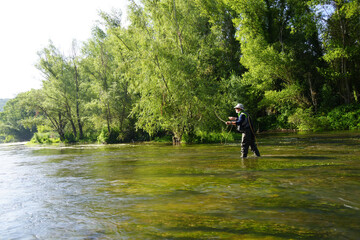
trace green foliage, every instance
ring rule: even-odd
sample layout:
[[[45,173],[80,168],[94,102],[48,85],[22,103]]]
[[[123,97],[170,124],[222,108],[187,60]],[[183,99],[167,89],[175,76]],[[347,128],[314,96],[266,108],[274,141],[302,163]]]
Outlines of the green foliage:
[[[110,131],[110,132],[105,128],[103,128],[100,134],[97,139],[99,141],[97,142],[110,144],[115,143],[120,143],[122,139],[121,138],[120,132],[119,129],[113,128]]]
[[[327,130],[355,130],[360,129],[360,107],[356,104],[351,105],[343,105],[335,108],[329,112],[325,115],[314,115],[312,109],[297,109],[295,113],[289,117],[289,121],[295,129],[302,130],[310,130],[314,131]]]
[[[300,98],[301,98],[300,94],[301,88],[295,85],[289,85],[288,87],[281,90],[282,91],[278,91],[270,90],[265,92],[264,97],[260,104],[261,104],[269,108],[270,111],[280,111],[285,107],[290,106],[294,106],[298,103],[301,102]]]
[[[184,141],[188,143],[227,143],[241,140],[241,134],[237,133],[234,126],[233,128],[229,127],[231,128],[222,129],[221,132],[216,132],[204,131],[200,130],[196,131],[194,135],[190,138],[186,133],[184,136]]]
[[[216,104],[214,100],[219,88],[219,77],[224,74],[223,69],[215,69],[221,63],[220,59],[215,59],[214,54],[218,55],[224,53],[226,48],[219,49],[215,34],[216,28],[211,28],[207,14],[201,11],[199,7],[191,1],[164,1],[160,2],[144,1],[144,7],[133,4],[131,17],[135,24],[131,30],[135,32],[136,47],[131,52],[137,55],[133,78],[137,80],[136,93],[141,95],[132,112],[132,116],[137,117],[136,128],[146,130],[152,137],[159,131],[170,131],[176,139],[181,140],[184,134],[191,136],[195,130],[203,127],[202,121],[207,122],[211,121],[209,109]],[[136,23],[146,23],[140,26]]]
[[[56,133],[50,132],[44,132],[40,133],[35,133],[31,140],[30,139],[30,143],[37,144],[53,144],[60,143],[61,141],[59,137]]]
[[[3,112],[0,113],[0,133],[4,134],[7,136],[5,140],[6,142],[13,141],[26,141],[30,140],[34,132],[36,132],[36,126],[32,124],[27,124],[25,120],[34,116],[35,112],[27,107],[27,93],[21,93],[17,97],[6,102]]]
[[[0,143],[4,143],[7,136],[4,134],[0,134]]]
[[[59,134],[53,131],[51,127],[47,125],[38,125],[37,130],[38,130],[33,136],[30,141],[30,143],[37,144],[56,144],[61,142]],[[67,142],[69,141],[64,141]]]
[[[360,22],[358,1],[315,0],[311,1],[277,0],[143,0],[130,2],[128,12],[130,24],[126,27],[121,26],[121,12],[100,13],[101,21],[93,29],[91,38],[79,46],[74,40],[71,54],[65,55],[51,43],[39,52],[38,69],[44,74],[43,87],[38,90],[32,90],[8,101],[0,115],[0,132],[2,141],[29,140],[37,130],[39,135],[33,137],[34,142],[52,142],[51,134],[56,133],[63,143],[97,141],[105,143],[113,143],[153,139],[160,141],[172,139],[192,143],[233,141],[237,135],[225,133],[223,126],[216,115],[224,119],[228,116],[235,116],[233,109],[234,104],[242,102],[252,117],[254,124],[259,131],[293,128],[299,130],[358,129],[358,108],[354,107],[358,103],[360,86],[358,79],[360,75]],[[323,11],[325,6],[332,11]]]
[[[6,103],[9,99],[0,99],[0,112],[4,111],[3,110],[3,106],[4,107]]]
[[[360,129],[360,108],[359,104],[353,104],[351,105],[346,105],[340,106],[335,108],[327,114],[327,119],[330,125],[331,129],[338,130],[351,130]]]
[[[172,139],[173,140],[171,135],[164,135],[162,136],[158,136],[153,139],[154,142],[165,143],[172,143]]]
[[[42,97],[44,100],[38,103],[36,107],[42,110],[42,111],[50,121],[53,127],[58,133],[63,141],[66,139],[65,133],[70,136],[67,132],[71,131],[75,138],[83,139],[83,131],[84,118],[83,113],[83,104],[86,99],[84,95],[88,86],[84,83],[85,81],[80,72],[79,60],[76,55],[76,44],[74,41],[73,46],[73,55],[68,57],[65,56],[51,43],[39,53],[40,60],[37,66],[39,70],[43,72],[45,78],[42,91],[38,93],[38,97]],[[71,142],[72,137],[69,137]]]
[[[53,129],[49,126],[47,125],[38,125],[37,128],[38,131],[36,132],[41,133],[45,133],[53,131],[51,130]]]
[[[329,79],[328,83],[335,91],[340,98],[342,103],[349,104],[358,101],[358,97],[360,89],[360,84],[358,80],[358,77],[360,73],[359,67],[360,53],[359,40],[360,42],[360,5],[359,1],[352,0],[354,1],[329,1],[332,11],[326,18],[327,18],[323,33],[324,45],[325,52],[323,59],[327,62],[328,66],[323,69],[323,73],[327,79]]]
[[[75,143],[77,140],[74,134],[72,133],[67,132],[66,134],[65,132],[65,138],[64,142],[67,143]]]
[[[312,130],[315,128],[316,122],[315,124],[315,119],[312,115],[312,109],[306,109],[298,108],[293,115],[289,116],[288,121],[297,129],[301,131],[305,131]]]
[[[6,135],[6,136],[3,142],[5,143],[16,142],[16,140],[15,136],[11,135]]]

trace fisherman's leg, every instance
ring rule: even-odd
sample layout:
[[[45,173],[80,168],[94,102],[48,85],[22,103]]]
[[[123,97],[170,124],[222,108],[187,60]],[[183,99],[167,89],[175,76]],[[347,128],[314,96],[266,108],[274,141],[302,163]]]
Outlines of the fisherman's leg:
[[[245,143],[242,143],[241,150],[241,156],[242,158],[246,158],[248,153],[249,144]]]
[[[251,134],[251,144],[250,142],[251,151],[258,157],[260,157],[260,153],[257,147],[255,140],[255,138],[254,134]]]
[[[255,142],[254,142],[249,146],[251,147],[251,151],[258,157],[260,157],[260,153]]]
[[[242,155],[241,156],[242,158],[246,158],[248,153],[248,149],[250,144],[249,139],[250,141],[249,136],[249,134],[245,131],[246,132],[242,134],[242,138],[241,151]]]

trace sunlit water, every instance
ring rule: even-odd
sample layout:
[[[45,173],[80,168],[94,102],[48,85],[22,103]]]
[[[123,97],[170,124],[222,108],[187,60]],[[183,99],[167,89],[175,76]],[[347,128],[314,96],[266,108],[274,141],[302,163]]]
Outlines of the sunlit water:
[[[239,143],[231,144],[176,146],[160,144],[140,144],[107,146],[98,145],[70,146],[66,147],[56,146],[0,145],[0,239],[360,239],[360,132],[341,132],[343,133],[259,135],[258,142],[262,157],[241,160]]]

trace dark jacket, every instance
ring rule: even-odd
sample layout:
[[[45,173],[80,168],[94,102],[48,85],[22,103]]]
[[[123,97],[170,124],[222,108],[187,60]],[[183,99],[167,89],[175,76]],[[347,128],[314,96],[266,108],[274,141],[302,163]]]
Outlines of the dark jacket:
[[[250,116],[247,112],[243,111],[241,111],[236,121],[237,129],[239,132],[243,132],[250,129]]]

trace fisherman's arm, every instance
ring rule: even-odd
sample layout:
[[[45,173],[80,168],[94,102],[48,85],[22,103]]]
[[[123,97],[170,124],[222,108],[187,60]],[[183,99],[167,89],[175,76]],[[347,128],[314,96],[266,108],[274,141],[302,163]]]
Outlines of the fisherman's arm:
[[[240,118],[236,117],[228,117],[230,118],[228,119],[232,121],[228,121],[225,123],[228,125],[241,125],[244,120],[245,116],[244,115],[240,115]]]
[[[227,125],[236,125],[236,123],[237,117],[228,117],[229,120],[230,120],[232,121],[227,121],[226,124]]]

